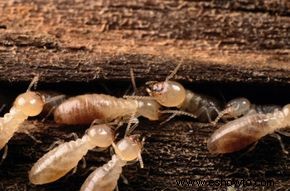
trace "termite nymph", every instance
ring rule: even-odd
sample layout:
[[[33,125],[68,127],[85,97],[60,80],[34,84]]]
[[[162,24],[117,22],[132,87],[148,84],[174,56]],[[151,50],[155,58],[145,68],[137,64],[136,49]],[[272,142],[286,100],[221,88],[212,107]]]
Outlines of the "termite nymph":
[[[138,136],[134,135],[130,136],[126,137],[118,142],[117,144],[113,144],[114,149],[116,154],[114,154],[109,162],[93,171],[88,177],[85,181],[80,190],[83,191],[113,191],[117,186],[118,180],[122,172],[122,168],[129,162],[138,159],[142,168],[143,166],[141,155],[143,145],[143,141],[141,142],[138,140]]]
[[[57,180],[62,177],[66,174],[71,170],[76,167],[78,163],[86,154],[90,150],[96,147],[102,148],[106,148],[110,146],[113,142],[114,138],[114,134],[113,127],[109,125],[105,124],[101,124],[97,125],[93,122],[90,128],[88,129],[83,137],[73,141],[68,142],[61,144],[53,149],[47,153],[36,162],[29,173],[29,179],[31,183],[39,185],[42,184],[50,183]]]
[[[208,148],[211,153],[229,153],[233,152],[238,151],[255,142],[266,135],[273,133],[278,130],[290,126],[290,104],[287,104],[281,110],[276,109],[270,113],[256,113],[250,114],[229,122],[225,124],[215,131],[209,139],[207,144]]]
[[[143,100],[129,99],[117,98],[109,95],[99,94],[86,94],[70,98],[62,103],[55,109],[54,114],[54,118],[56,123],[65,124],[89,124],[97,118],[100,122],[109,122],[119,118],[127,117],[131,117],[132,115],[139,116],[143,116],[151,120],[159,120],[159,109],[160,105],[156,101],[152,100]]]
[[[164,111],[163,113],[171,113],[176,114],[187,115],[192,117],[197,118],[201,121],[212,121],[213,118],[216,117],[220,109],[220,103],[215,99],[204,95],[198,94],[186,89],[179,83],[175,81],[170,80],[175,74],[178,70],[181,64],[180,63],[168,77],[167,77],[165,81],[159,82],[147,82],[148,87],[146,90],[150,96],[156,100],[160,104],[167,107],[176,107],[181,110],[180,113],[178,111],[170,110],[168,112]]]

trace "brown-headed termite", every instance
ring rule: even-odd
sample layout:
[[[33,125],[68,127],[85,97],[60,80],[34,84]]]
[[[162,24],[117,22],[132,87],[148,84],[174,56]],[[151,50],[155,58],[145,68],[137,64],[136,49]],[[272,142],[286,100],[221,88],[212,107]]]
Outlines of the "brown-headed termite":
[[[241,150],[251,144],[256,142],[265,135],[273,133],[278,130],[290,126],[290,103],[281,109],[276,109],[270,113],[253,113],[249,115],[244,116],[229,122],[223,125],[212,134],[207,143],[207,147],[211,153],[229,153]]]
[[[141,156],[142,149],[144,141],[140,142],[138,135],[133,135],[126,137],[118,142],[117,144],[113,144],[114,149],[116,154],[112,156],[112,158],[109,162],[93,171],[88,177],[85,181],[80,190],[81,191],[113,191],[117,186],[118,180],[122,172],[122,168],[128,163],[126,162],[132,161],[138,159],[142,168],[143,168],[143,164]]]
[[[215,99],[211,97],[200,94],[198,94],[186,89],[179,82],[169,80],[175,75],[179,68],[181,64],[179,64],[170,75],[166,77],[165,81],[158,82],[152,81],[154,82],[147,82],[148,88],[146,89],[149,95],[153,98],[160,104],[167,107],[176,107],[180,110],[188,113],[188,117],[189,116],[196,118],[200,121],[204,122],[208,121],[212,121],[218,114],[220,110],[220,103]],[[163,113],[183,114],[178,111],[172,110],[163,111]]]

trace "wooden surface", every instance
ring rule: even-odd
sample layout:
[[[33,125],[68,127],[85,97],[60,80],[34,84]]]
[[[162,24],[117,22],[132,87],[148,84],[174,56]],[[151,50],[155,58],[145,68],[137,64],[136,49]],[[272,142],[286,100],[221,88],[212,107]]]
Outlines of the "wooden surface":
[[[71,0],[54,1],[39,0],[7,1],[1,0],[0,8],[0,91],[11,99],[24,89],[35,74],[41,74],[39,89],[60,90],[68,94],[91,92],[102,92],[120,96],[128,88],[130,78],[129,69],[133,68],[139,85],[148,80],[162,80],[179,62],[184,63],[174,79],[180,80],[187,88],[197,91],[205,92],[226,100],[238,96],[246,96],[257,103],[285,104],[289,102],[290,66],[290,2],[286,0],[253,1],[249,0],[225,1],[116,1]],[[281,152],[278,141],[270,137],[263,139],[252,152],[243,155],[244,152],[222,156],[213,156],[206,150],[206,140],[214,129],[194,122],[187,118],[178,118],[163,126],[142,119],[137,132],[144,134],[147,138],[144,155],[145,169],[139,169],[137,165],[128,166],[124,170],[130,184],[125,186],[120,180],[120,190],[211,190],[222,189],[218,187],[179,186],[176,181],[181,180],[212,180],[216,178],[258,178],[276,181],[274,187],[255,186],[250,190],[284,190],[290,186],[290,171],[288,156]],[[79,169],[76,174],[49,185],[35,187],[28,183],[27,172],[35,161],[45,153],[44,149],[58,138],[69,140],[64,136],[72,132],[83,133],[86,127],[60,127],[49,120],[43,123],[36,119],[28,122],[23,128],[33,128],[34,135],[44,143],[38,144],[23,134],[17,134],[9,143],[9,155],[0,168],[0,190],[78,190],[85,177],[85,169]],[[88,163],[87,168],[103,164],[109,157],[109,153],[97,153],[93,152],[86,157]],[[283,137],[286,148],[290,151],[290,140]],[[247,190],[251,188],[244,187],[237,190]]]

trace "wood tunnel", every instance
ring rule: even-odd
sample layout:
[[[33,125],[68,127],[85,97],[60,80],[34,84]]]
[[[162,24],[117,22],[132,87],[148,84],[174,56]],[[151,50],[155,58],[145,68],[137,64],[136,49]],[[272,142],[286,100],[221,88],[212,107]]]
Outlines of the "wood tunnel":
[[[147,80],[163,80],[178,63],[182,63],[181,67],[174,79],[182,83],[186,88],[214,96],[225,102],[234,97],[245,96],[255,103],[264,104],[289,104],[290,86],[290,4],[289,0],[238,0],[234,1],[218,0],[175,1],[151,0],[126,1],[122,0],[97,1],[91,0],[48,0],[26,1],[3,0],[0,3],[0,86],[1,102],[6,104],[9,108],[12,101],[18,94],[25,91],[32,78],[37,74],[42,75],[36,90],[55,90],[71,95],[93,92],[122,96],[130,84],[130,68],[133,68],[138,86],[142,87]],[[242,151],[237,153],[220,156],[210,154],[206,147],[206,140],[215,129],[185,117],[178,117],[163,125],[142,118],[136,132],[146,136],[145,150],[143,154],[145,168],[141,170],[137,164],[124,167],[124,175],[129,181],[128,186],[120,179],[119,190],[161,191],[178,190],[226,190],[228,186],[206,185],[197,185],[195,181],[201,180],[209,182],[216,180],[260,180],[273,181],[274,185],[257,185],[235,186],[236,190],[286,190],[290,184],[290,175],[289,156],[282,153],[279,142],[270,136],[265,137],[257,144],[255,149],[249,152]],[[41,186],[34,186],[29,183],[27,173],[33,163],[45,153],[45,149],[58,139],[71,140],[66,136],[75,131],[80,137],[88,126],[69,126],[57,125],[51,119],[41,122],[41,118],[32,118],[21,127],[30,131],[41,143],[37,143],[21,132],[16,134],[9,143],[8,156],[0,167],[0,191],[71,191],[78,190],[88,174],[87,170],[91,167],[103,164],[110,159],[109,151],[99,153],[90,151],[86,157],[87,167],[83,169],[81,163],[76,173],[65,177],[54,183]],[[286,150],[290,151],[290,138],[282,137]]]

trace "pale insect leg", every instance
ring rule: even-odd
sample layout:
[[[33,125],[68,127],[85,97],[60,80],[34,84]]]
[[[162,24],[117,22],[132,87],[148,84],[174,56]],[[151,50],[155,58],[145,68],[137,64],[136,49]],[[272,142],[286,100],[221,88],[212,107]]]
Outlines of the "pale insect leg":
[[[59,145],[64,143],[64,141],[60,139],[58,139],[52,143],[48,148],[44,149],[44,151],[49,151],[53,149]]]
[[[283,150],[281,151],[287,155],[289,152],[285,149],[285,145],[283,143],[280,135],[276,133],[271,134],[270,136],[275,138],[279,141],[281,149]]]
[[[142,158],[141,151],[138,155],[138,160],[140,164],[140,167],[143,168],[144,168],[144,163]],[[141,146],[143,150],[145,142],[145,137],[144,136],[141,142]]]
[[[124,184],[128,185],[129,183],[128,179],[122,174],[120,176],[122,179]]]
[[[130,73],[131,81],[133,88],[134,93],[133,94],[134,96],[137,92],[137,88],[135,78],[134,72],[133,68],[130,68]]]
[[[0,108],[0,114],[6,106],[6,104],[3,104]]]
[[[132,114],[128,122],[128,124],[125,132],[125,136],[128,136],[129,135],[135,130],[139,123],[139,120],[135,117],[135,113],[133,114]]]
[[[24,130],[23,132],[31,138],[31,139],[37,143],[42,143],[42,141],[37,139],[38,138],[36,138],[31,134],[30,134],[28,130]]]
[[[289,137],[290,137],[290,133],[288,132],[283,131],[279,130],[276,131],[276,132],[284,136]]]
[[[86,168],[87,165],[85,157],[82,157],[82,167],[83,169]]]
[[[5,145],[2,157],[1,156],[0,166],[6,158],[8,154],[8,145]]]

